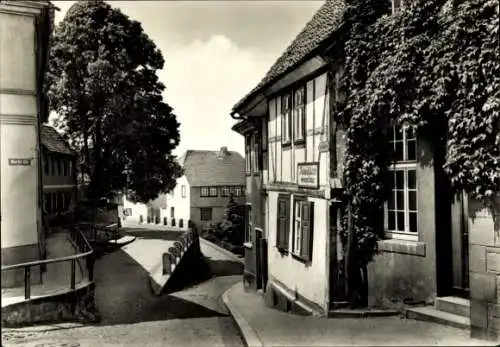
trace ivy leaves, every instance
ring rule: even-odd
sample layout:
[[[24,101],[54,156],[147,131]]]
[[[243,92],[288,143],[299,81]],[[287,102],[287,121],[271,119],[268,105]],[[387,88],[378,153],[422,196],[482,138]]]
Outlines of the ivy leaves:
[[[345,72],[342,83],[346,93],[345,103],[341,106],[337,121],[342,122],[347,126],[347,149],[344,178],[347,193],[350,198],[351,210],[360,250],[368,251],[360,244],[371,244],[370,235],[377,235],[377,219],[374,215],[385,199],[386,171],[392,160],[387,129],[394,125],[408,123],[415,127],[423,138],[436,148],[447,148],[444,169],[449,176],[455,191],[464,190],[477,199],[489,199],[500,191],[500,58],[498,47],[499,15],[498,2],[493,0],[450,0],[444,3],[437,0],[414,0],[396,15],[387,15],[390,4],[374,0],[354,0],[348,2],[345,22],[350,29],[345,48]]]

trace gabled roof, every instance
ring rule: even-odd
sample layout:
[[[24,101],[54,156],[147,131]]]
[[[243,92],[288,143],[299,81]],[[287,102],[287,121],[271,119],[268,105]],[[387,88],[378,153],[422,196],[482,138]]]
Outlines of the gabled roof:
[[[281,76],[300,64],[306,59],[337,30],[339,29],[342,23],[345,5],[344,0],[326,0],[325,2],[303,29],[296,37],[284,52],[277,60],[257,86],[238,102],[233,108],[234,113],[255,95],[261,89],[275,81]]]
[[[223,157],[219,151],[195,150],[189,150],[180,158],[183,158],[183,163],[184,173],[191,187],[196,186],[210,186],[233,185],[245,185],[245,160],[240,154],[234,151],[227,151]]]
[[[51,152],[76,156],[78,154],[73,150],[72,150],[68,144],[63,138],[53,127],[46,125],[42,125],[40,131],[41,139],[41,143],[47,150]]]

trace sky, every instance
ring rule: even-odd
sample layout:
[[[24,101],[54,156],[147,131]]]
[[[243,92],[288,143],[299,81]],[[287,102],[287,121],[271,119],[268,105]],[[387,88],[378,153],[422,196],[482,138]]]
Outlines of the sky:
[[[300,1],[260,1],[256,0],[248,1],[235,0],[217,1],[107,1],[111,6],[118,8],[132,19],[141,22],[144,30],[162,52],[165,59],[165,67],[157,74],[166,87],[163,100],[173,108],[180,126],[181,141],[174,153],[179,156],[187,150],[217,150],[223,145],[244,155],[244,139],[230,129],[235,122],[230,115],[231,108],[256,85],[317,10],[323,2],[314,0]],[[56,13],[56,24],[63,19],[66,12],[75,1],[52,1],[61,10]]]

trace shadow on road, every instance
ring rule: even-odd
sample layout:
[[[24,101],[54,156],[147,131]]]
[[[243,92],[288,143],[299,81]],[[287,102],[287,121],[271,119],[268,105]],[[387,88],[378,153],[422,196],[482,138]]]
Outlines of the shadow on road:
[[[243,265],[239,262],[228,260],[218,260],[208,257],[202,255],[201,257],[190,259],[181,263],[169,280],[167,285],[164,290],[164,293],[172,293],[178,291],[184,290],[216,277],[241,275],[243,272]]]
[[[207,317],[221,317],[226,315],[190,301],[169,295],[158,297],[152,295],[148,286],[149,278],[148,272],[137,262],[124,251],[119,249],[96,261],[95,271],[96,293],[96,303],[102,318],[101,325],[127,324],[151,321]],[[167,293],[177,292],[201,283],[215,277],[236,275],[243,274],[243,265],[239,262],[224,260],[218,260],[202,256],[190,260],[177,269],[169,282]],[[144,236],[157,239],[163,234],[167,237],[172,237],[175,232],[161,231],[141,231],[136,234],[130,232],[128,233],[139,238]]]

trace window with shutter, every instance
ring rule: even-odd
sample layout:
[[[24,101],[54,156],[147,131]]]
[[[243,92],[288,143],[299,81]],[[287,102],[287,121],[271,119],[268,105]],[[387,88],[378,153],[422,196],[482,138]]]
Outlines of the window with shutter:
[[[314,202],[303,202],[302,207],[302,214],[301,212],[302,220],[301,224],[302,228],[302,237],[301,242],[300,257],[307,261],[312,261],[313,241],[313,236],[314,206]]]
[[[248,204],[247,202],[245,211],[246,216],[245,233],[245,242],[252,242],[252,228],[253,224],[252,219],[252,206],[249,202]]]
[[[306,261],[311,261],[312,257],[312,246],[313,224],[313,203],[307,201],[305,197],[298,196],[294,198],[294,207],[293,244],[292,253],[296,256]]]
[[[280,195],[278,199],[278,203],[277,226],[276,230],[277,234],[277,242],[276,246],[282,250],[288,250],[289,246],[289,228],[290,204],[290,200],[289,196],[285,195]]]

